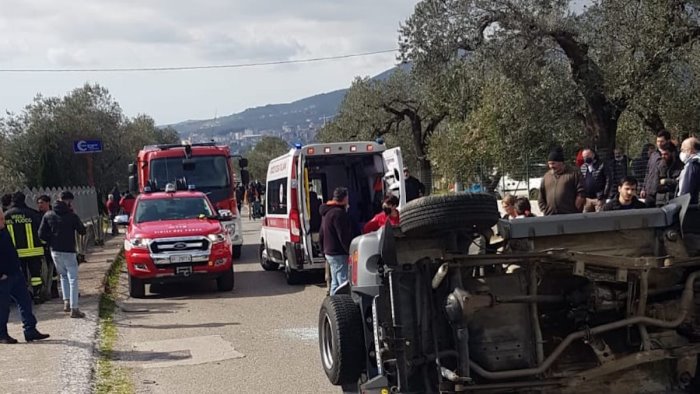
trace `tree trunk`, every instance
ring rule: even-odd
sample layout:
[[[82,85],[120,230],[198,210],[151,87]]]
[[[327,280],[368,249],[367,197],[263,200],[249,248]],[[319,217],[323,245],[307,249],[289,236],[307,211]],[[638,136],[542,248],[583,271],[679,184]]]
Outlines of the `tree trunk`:
[[[610,158],[615,147],[617,129],[620,112],[618,109],[610,105],[605,105],[594,108],[589,107],[589,111],[585,119],[586,128],[592,140],[595,141],[595,148],[598,155],[601,160],[606,161]]]
[[[433,187],[432,172],[432,164],[430,160],[424,157],[418,159],[418,179],[422,182],[425,187],[425,195],[430,195]]]

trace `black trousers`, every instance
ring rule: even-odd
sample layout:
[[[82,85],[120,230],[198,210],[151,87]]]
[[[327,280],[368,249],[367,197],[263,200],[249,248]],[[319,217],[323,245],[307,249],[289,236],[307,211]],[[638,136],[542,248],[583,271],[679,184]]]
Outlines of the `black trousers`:
[[[42,287],[43,281],[41,273],[43,261],[43,257],[28,257],[26,258],[21,258],[21,266],[23,273],[28,285],[33,289],[33,295],[38,296]]]

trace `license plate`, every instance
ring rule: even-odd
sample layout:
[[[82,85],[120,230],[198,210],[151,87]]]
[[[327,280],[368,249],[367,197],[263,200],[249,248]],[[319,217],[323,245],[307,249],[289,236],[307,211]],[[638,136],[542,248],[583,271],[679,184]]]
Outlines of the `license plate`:
[[[174,256],[170,256],[170,262],[173,263],[187,263],[192,261],[192,256],[190,255],[172,255]]]
[[[176,267],[176,275],[189,276],[192,274],[192,267]]]

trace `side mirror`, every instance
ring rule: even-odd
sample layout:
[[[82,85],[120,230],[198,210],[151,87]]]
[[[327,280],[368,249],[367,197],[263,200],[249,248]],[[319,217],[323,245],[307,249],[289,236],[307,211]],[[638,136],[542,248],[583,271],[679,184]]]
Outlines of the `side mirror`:
[[[128,226],[129,222],[129,216],[127,215],[118,215],[113,219],[114,223],[120,226]]]
[[[241,182],[245,187],[245,185],[249,185],[250,181],[250,176],[248,170],[244,169],[242,169],[241,172]]]
[[[247,167],[248,167],[248,159],[246,158],[242,158],[238,160],[239,168],[243,169]]]
[[[220,209],[222,210],[218,210],[219,220],[226,221],[230,220],[233,218],[233,214],[230,210],[226,209]]]
[[[128,187],[130,192],[135,194],[138,190],[137,179],[135,175],[130,175],[128,179]]]
[[[136,167],[134,163],[130,163],[128,166],[128,174],[131,175],[136,175]]]

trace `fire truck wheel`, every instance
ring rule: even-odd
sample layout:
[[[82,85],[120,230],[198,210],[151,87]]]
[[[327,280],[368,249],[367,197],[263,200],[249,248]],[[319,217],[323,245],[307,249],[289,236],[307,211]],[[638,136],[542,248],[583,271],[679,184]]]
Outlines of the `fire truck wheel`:
[[[227,291],[232,291],[234,288],[234,272],[232,266],[231,270],[227,271],[223,274],[217,278],[217,289],[222,292]]]
[[[233,258],[238,259],[240,259],[242,252],[242,245],[234,245],[232,248],[232,252]]]
[[[259,250],[260,263],[262,267],[265,271],[275,271],[279,269],[279,264],[267,259],[266,254],[265,248],[264,244],[261,244]]]
[[[326,297],[323,302],[319,315],[319,344],[323,368],[331,383],[337,385],[356,383],[362,371],[364,362],[364,351],[362,318],[359,307],[353,301],[350,295],[343,294]]]
[[[292,285],[298,285],[303,283],[302,273],[299,271],[291,268],[286,258],[285,260],[285,275],[287,284]]]
[[[129,294],[131,298],[145,298],[145,285],[144,281],[138,278],[132,277],[134,276],[129,276]]]
[[[495,197],[486,193],[461,193],[455,194],[432,196],[417,199],[410,202],[403,208],[400,217],[400,225],[403,232],[413,235],[427,234],[432,236],[439,233],[449,232],[455,230],[466,230],[472,228],[482,229],[489,228],[496,224],[499,219],[498,205]]]

